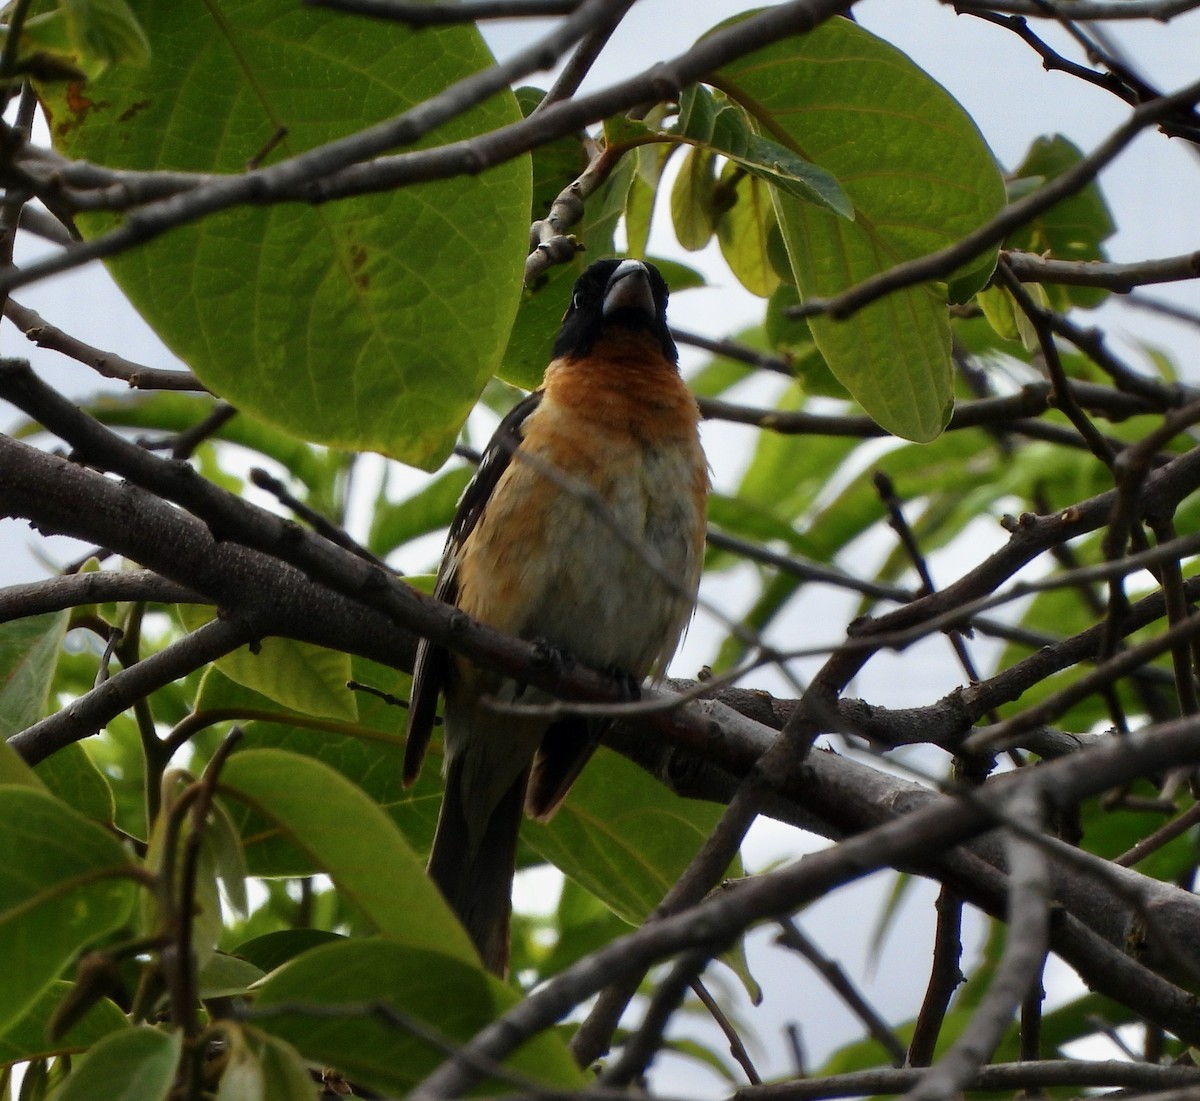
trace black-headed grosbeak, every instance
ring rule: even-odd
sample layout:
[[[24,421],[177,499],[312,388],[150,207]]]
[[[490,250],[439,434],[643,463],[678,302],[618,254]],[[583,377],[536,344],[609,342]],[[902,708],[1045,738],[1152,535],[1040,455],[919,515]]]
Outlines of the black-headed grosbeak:
[[[662,675],[692,614],[703,559],[708,473],[698,434],[698,406],[677,372],[677,352],[666,323],[667,286],[656,268],[639,260],[594,262],[578,279],[541,388],[522,400],[501,422],[456,510],[434,594],[492,627],[560,649],[588,666],[624,672],[637,681]],[[536,702],[545,697],[422,640],[415,663],[405,763],[405,783],[415,781],[431,734],[439,691],[445,694],[445,789],[428,871],[466,928],[488,968],[502,975],[507,968],[511,890],[522,810],[543,821],[554,813],[596,746],[605,724],[578,717],[560,719],[504,714],[486,706],[486,700]]]

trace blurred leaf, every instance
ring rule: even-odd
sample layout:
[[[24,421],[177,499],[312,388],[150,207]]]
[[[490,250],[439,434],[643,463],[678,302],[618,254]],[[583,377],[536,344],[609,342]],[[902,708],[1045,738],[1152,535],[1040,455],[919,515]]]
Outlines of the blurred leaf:
[[[638,146],[635,153],[637,166],[632,182],[625,213],[625,226],[627,241],[627,251],[630,256],[644,258],[648,251],[651,225],[663,171],[670,158],[678,147],[656,143]]]
[[[807,395],[817,395],[844,399],[849,397],[847,390],[833,375],[817,346],[807,320],[787,316],[787,309],[800,304],[800,298],[795,286],[781,283],[770,296],[765,319],[765,331],[771,347],[787,356],[796,376]]]
[[[513,957],[510,970],[518,974],[529,968],[536,968],[538,975],[544,978],[557,973],[630,930],[628,924],[589,891],[570,878],[564,878],[556,911],[547,919],[513,914]],[[548,952],[545,945],[547,935],[554,937]],[[523,937],[526,925],[529,935]]]
[[[346,448],[371,449],[431,468],[443,461],[483,384],[498,365],[520,292],[530,201],[528,161],[518,158],[486,173],[321,204],[240,205],[180,228],[107,262],[118,283],[158,334],[215,391],[250,413],[295,435]],[[425,32],[338,20],[289,0],[226,0],[219,8],[146,0],[138,16],[156,50],[146,67],[112,66],[77,94],[50,86],[41,89],[55,145],[65,155],[115,168],[240,173],[282,127],[287,132],[268,159],[292,157],[396,116],[493,62],[475,27],[463,25]],[[514,96],[502,93],[444,125],[417,146],[458,140],[520,119]],[[84,236],[94,237],[117,224],[110,214],[80,216]]]
[[[727,164],[723,170],[713,198],[716,211],[716,230],[723,257],[738,281],[753,294],[763,297],[771,295],[782,281],[771,256],[772,240],[779,238],[780,232],[769,186],[759,177],[746,173],[733,164]]]
[[[198,976],[199,998],[204,999],[239,996],[246,993],[252,985],[264,977],[264,971],[248,962],[226,953],[216,952],[205,963]]]
[[[396,1025],[387,1024],[378,1012],[337,1018],[293,1012],[259,1017],[257,1025],[295,1046],[307,1059],[334,1064],[351,1079],[388,1094],[406,1092],[445,1059],[444,1051],[413,1034],[402,1022],[411,1017],[452,1041],[465,1041],[520,999],[518,993],[459,957],[403,946],[387,940],[344,941],[312,950],[269,976],[259,989],[256,1006],[260,1011],[286,1005],[385,1007],[399,1015]],[[576,1090],[585,1083],[563,1040],[554,1031],[539,1033],[504,1064],[550,1086]]]
[[[94,77],[110,65],[121,63],[139,66],[145,66],[150,58],[150,45],[145,32],[125,0],[58,0],[59,10],[63,13],[69,38],[78,53],[81,65]]]
[[[260,1056],[264,1088],[261,1101],[317,1101],[317,1087],[298,1052],[289,1044],[275,1037],[265,1035]]]
[[[129,915],[134,895],[133,882],[116,874],[130,866],[124,849],[111,835],[53,797],[27,786],[0,786],[0,972],[6,977],[0,985],[0,1028],[7,1028],[27,1011],[78,950],[123,924]]]
[[[270,972],[310,949],[344,938],[338,934],[319,929],[301,929],[282,930],[255,938],[237,947],[234,953],[263,972]]]
[[[677,240],[683,248],[694,251],[704,248],[716,230],[712,194],[715,183],[715,162],[713,154],[705,148],[693,147],[687,150],[672,187],[670,204],[673,225]]]
[[[163,391],[134,393],[117,397],[110,394],[97,396],[84,407],[89,414],[108,426],[156,430],[165,434],[176,434],[193,428],[213,412],[216,403],[213,397]],[[340,457],[323,454],[294,436],[268,425],[241,411],[220,428],[215,438],[242,446],[280,464],[312,494],[320,494],[329,482],[333,465],[341,462]]]
[[[373,511],[371,529],[367,545],[376,555],[385,556],[415,538],[449,526],[459,499],[474,473],[474,468],[468,464],[443,471],[430,480],[421,490],[404,500],[397,502],[379,501]]]
[[[1006,248],[1021,250],[1056,259],[1080,261],[1109,259],[1101,243],[1113,235],[1116,228],[1098,183],[1094,181],[1015,230],[1004,243]],[[1063,135],[1041,136],[1033,142],[1023,162],[1013,173],[1013,180],[1035,182],[1039,186],[1051,181],[1078,163],[1084,157],[1079,148]],[[1110,293],[1103,288],[1045,284],[1045,291],[1053,309],[1062,312],[1074,305],[1089,308],[1099,305]]]
[[[39,791],[48,791],[47,785],[38,775],[16,752],[6,741],[0,741],[0,785],[9,785],[26,786]]]
[[[64,747],[38,763],[34,772],[44,783],[47,789],[65,803],[94,821],[107,824],[113,822],[115,810],[113,792],[107,780],[90,758],[82,745],[77,743]]]
[[[165,1033],[147,1025],[122,1030],[105,1037],[80,1059],[60,1089],[53,1094],[53,1101],[140,1101],[165,1101],[174,1083],[182,1045],[182,1032]]]
[[[6,738],[25,729],[48,714],[49,695],[70,616],[68,610],[17,619],[0,624],[0,737]]]
[[[129,1027],[124,1014],[114,1003],[104,998],[95,1001],[87,1012],[60,1038],[53,1042],[47,1039],[49,1027],[60,1005],[72,991],[73,983],[58,980],[49,984],[21,1018],[11,1025],[0,1037],[0,1064],[6,1065],[71,1052],[83,1051],[93,1046],[105,1036]]]

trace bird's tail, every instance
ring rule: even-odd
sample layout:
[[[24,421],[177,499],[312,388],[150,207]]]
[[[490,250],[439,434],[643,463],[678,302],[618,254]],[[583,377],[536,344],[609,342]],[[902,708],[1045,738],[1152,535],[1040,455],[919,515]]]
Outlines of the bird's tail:
[[[451,760],[446,777],[446,786],[428,867],[430,875],[474,942],[487,969],[503,977],[508,967],[512,884],[516,865],[517,845],[529,775],[528,769],[522,772],[498,802],[483,827],[470,828],[463,794],[462,773],[463,754]]]

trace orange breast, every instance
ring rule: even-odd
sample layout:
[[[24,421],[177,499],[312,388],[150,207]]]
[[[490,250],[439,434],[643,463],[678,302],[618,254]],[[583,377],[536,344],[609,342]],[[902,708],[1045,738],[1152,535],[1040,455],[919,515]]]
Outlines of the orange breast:
[[[547,371],[544,400],[525,423],[523,445],[507,469],[461,555],[458,573],[460,607],[483,621],[526,638],[543,638],[593,666],[618,666],[640,677],[657,670],[669,658],[691,613],[702,560],[708,470],[698,441],[696,404],[673,367],[660,355],[648,358],[644,344],[614,338],[584,361],[558,361]]]

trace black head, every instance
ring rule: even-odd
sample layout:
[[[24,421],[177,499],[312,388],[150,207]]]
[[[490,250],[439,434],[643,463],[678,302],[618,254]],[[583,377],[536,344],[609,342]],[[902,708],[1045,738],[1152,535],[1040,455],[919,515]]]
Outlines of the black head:
[[[646,330],[658,342],[665,357],[673,364],[679,355],[667,327],[666,312],[668,289],[665,280],[654,266],[644,261],[609,259],[591,264],[575,283],[571,300],[553,349],[553,357],[586,355],[612,326]]]

